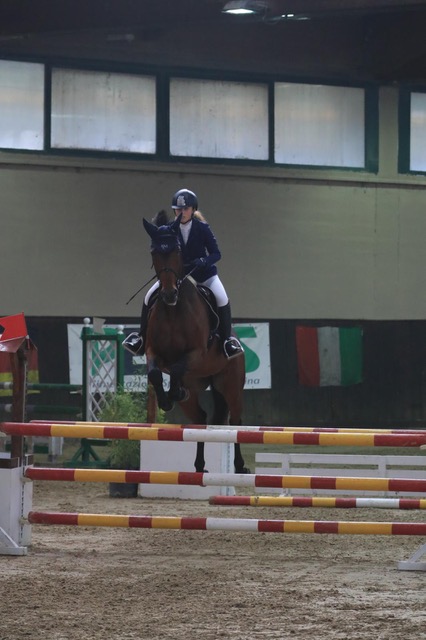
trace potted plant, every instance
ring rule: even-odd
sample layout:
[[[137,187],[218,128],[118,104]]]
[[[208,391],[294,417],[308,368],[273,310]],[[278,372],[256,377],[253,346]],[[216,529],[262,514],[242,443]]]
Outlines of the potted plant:
[[[147,408],[147,397],[145,393],[137,392],[128,392],[121,388],[106,398],[106,404],[98,416],[99,422],[116,422],[137,423],[146,422]],[[116,439],[111,441],[109,448],[109,456],[108,461],[111,469],[140,470],[140,441],[123,439]],[[137,497],[138,483],[121,483],[109,482],[109,497]],[[164,417],[160,415],[159,422]]]

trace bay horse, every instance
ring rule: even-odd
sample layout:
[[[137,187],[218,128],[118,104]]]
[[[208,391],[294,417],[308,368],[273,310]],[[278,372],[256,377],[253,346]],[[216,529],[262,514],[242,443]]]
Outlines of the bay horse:
[[[191,424],[207,424],[207,415],[199,401],[200,393],[210,386],[213,399],[213,412],[211,424],[224,425],[241,425],[245,376],[245,365],[244,354],[228,360],[224,354],[221,342],[211,329],[211,313],[194,280],[185,273],[179,237],[180,216],[168,224],[166,211],[160,211],[152,223],[143,218],[144,227],[151,239],[151,252],[153,264],[159,283],[158,296],[151,308],[148,321],[145,348],[148,378],[155,391],[159,408],[169,412],[176,401]],[[198,443],[194,466],[197,472],[205,472],[204,443]],[[249,473],[244,464],[239,444],[235,444],[234,463],[236,473]],[[170,374],[170,387],[166,392],[163,385],[163,373]]]

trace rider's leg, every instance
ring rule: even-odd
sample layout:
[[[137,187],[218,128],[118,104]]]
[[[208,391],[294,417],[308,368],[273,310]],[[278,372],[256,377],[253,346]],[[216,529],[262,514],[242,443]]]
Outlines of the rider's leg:
[[[159,284],[157,281],[150,289],[145,296],[142,308],[140,327],[139,333],[133,332],[127,336],[123,342],[123,347],[135,355],[143,355],[145,351],[146,335],[148,320],[149,301],[154,291],[158,289]]]
[[[228,359],[240,355],[243,351],[241,344],[237,338],[232,335],[232,321],[230,303],[218,308],[218,313],[220,322],[219,329],[219,334],[222,341],[225,355]]]
[[[239,355],[243,353],[243,349],[238,339],[232,335],[232,318],[230,305],[228,297],[221,281],[219,277],[216,275],[202,283],[210,288],[215,296],[218,305],[219,327],[219,335],[222,341],[225,355],[228,359]]]

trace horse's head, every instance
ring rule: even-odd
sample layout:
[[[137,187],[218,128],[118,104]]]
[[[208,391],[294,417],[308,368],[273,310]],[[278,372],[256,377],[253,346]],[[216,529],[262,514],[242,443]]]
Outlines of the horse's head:
[[[144,227],[151,238],[151,253],[156,274],[160,282],[160,295],[163,301],[168,305],[176,305],[178,297],[179,289],[183,276],[183,265],[180,245],[178,233],[181,216],[179,216],[171,223],[166,223],[167,217],[165,213],[161,212],[156,217],[157,223],[163,223],[159,225],[148,222],[144,217],[143,221]]]

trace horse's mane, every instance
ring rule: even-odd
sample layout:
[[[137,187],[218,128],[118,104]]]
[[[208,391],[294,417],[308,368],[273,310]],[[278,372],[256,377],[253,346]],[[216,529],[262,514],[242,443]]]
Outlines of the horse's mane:
[[[169,220],[167,212],[163,209],[158,212],[152,220],[153,224],[154,224],[158,227],[168,225],[170,221]]]

